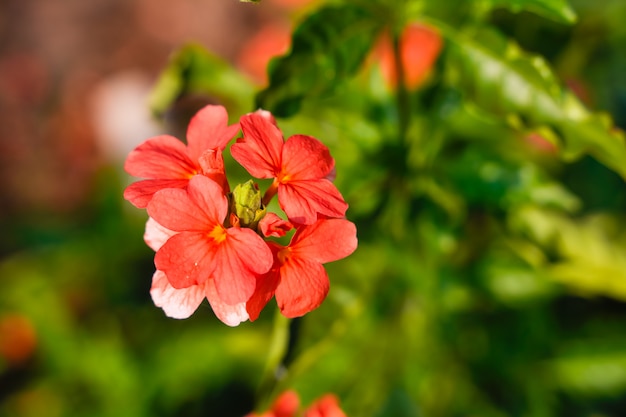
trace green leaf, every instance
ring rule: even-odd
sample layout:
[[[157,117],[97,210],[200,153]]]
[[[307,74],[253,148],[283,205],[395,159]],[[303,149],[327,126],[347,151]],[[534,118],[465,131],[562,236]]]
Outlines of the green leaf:
[[[557,212],[528,206],[512,212],[509,219],[510,228],[527,236],[556,259],[542,269],[545,276],[568,287],[572,292],[588,296],[599,295],[608,296],[618,300],[626,300],[626,246],[623,241],[623,228],[619,226],[624,219],[598,215],[575,220]]]
[[[506,8],[515,13],[525,10],[560,23],[571,24],[575,23],[577,19],[576,14],[566,0],[485,0],[491,8],[497,8],[501,7]]]
[[[270,111],[279,117],[290,117],[299,111],[302,100],[308,97],[319,97],[331,93],[339,83],[356,73],[374,41],[380,28],[380,22],[366,10],[354,5],[341,6],[329,6],[308,17],[294,32],[292,40],[292,48],[289,54],[275,59],[270,64],[269,78],[270,82],[268,87],[259,93],[256,99],[258,106]]]
[[[624,395],[626,391],[626,351],[618,349],[598,353],[598,349],[594,349],[593,343],[589,342],[588,352],[572,354],[552,360],[548,363],[554,375],[557,385],[562,389],[577,397],[612,396]]]
[[[470,205],[507,210],[528,204],[573,212],[579,209],[581,205],[579,199],[559,183],[553,180],[536,165],[525,161],[511,161],[476,148],[466,150],[459,158],[447,161],[445,171],[455,185],[458,192]]]
[[[478,33],[473,36],[457,33],[442,25],[442,31],[448,36],[450,46],[448,79],[464,92],[467,98],[474,101],[479,107],[500,117],[518,119],[535,128],[548,127],[560,136],[562,142],[560,151],[563,158],[570,161],[588,153],[626,179],[626,148],[623,132],[613,128],[607,115],[589,112],[570,90],[563,89],[548,64],[542,57],[525,53],[518,46],[492,31]]]
[[[162,114],[181,96],[187,94],[202,94],[216,99],[238,113],[246,112],[252,110],[252,94],[254,88],[248,79],[232,68],[229,64],[205,50],[202,46],[195,44],[189,44],[180,49],[172,58],[168,66],[162,73],[149,99],[150,107],[157,116]]]

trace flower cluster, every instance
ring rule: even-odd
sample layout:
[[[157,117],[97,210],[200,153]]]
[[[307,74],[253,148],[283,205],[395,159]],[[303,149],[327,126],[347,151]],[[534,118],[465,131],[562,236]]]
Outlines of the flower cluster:
[[[261,414],[251,413],[244,417],[294,417],[298,415],[298,411],[300,407],[300,400],[296,391],[288,390],[277,397],[270,410]],[[346,417],[346,414],[341,410],[337,397],[332,394],[325,394],[308,407],[304,412],[303,417]]]
[[[318,307],[327,295],[329,283],[323,264],[344,258],[357,249],[356,227],[344,217],[348,206],[333,183],[334,161],[325,145],[311,136],[295,135],[285,140],[272,115],[262,110],[242,116],[238,124],[228,125],[228,114],[222,106],[209,105],[200,110],[190,121],[187,132],[187,145],[173,136],[163,135],[150,138],[131,152],[126,160],[125,169],[131,175],[144,178],[127,187],[123,196],[138,208],[146,208],[149,215],[144,240],[155,252],[156,271],[153,276],[151,294],[154,303],[172,318],[188,318],[206,297],[217,317],[227,325],[234,326],[248,319],[255,320],[269,300],[274,296],[282,313],[288,317],[301,316]],[[256,179],[274,179],[263,195],[252,180],[230,189],[225,170],[223,151],[241,129],[244,135],[231,146],[231,155]],[[266,210],[268,204],[275,195],[287,219]],[[293,231],[290,243],[285,246],[275,240]]]

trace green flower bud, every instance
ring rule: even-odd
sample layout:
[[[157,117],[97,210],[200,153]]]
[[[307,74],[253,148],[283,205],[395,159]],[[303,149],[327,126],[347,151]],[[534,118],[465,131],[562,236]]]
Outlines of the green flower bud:
[[[257,185],[251,180],[242,184],[238,184],[232,192],[231,205],[230,209],[239,219],[239,223],[240,227],[246,227],[256,230],[258,223],[265,215],[266,209],[262,204],[262,198],[261,193]]]

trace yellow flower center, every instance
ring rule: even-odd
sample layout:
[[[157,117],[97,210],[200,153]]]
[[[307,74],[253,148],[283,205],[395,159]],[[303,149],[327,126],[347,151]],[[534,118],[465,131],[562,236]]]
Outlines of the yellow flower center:
[[[277,256],[279,260],[282,265],[286,264],[291,256],[291,250],[288,248],[284,248],[277,253]]]
[[[222,242],[226,239],[227,235],[226,230],[222,225],[216,225],[213,229],[208,235],[211,238],[218,244]]]
[[[291,176],[283,171],[281,171],[278,176],[277,179],[279,183],[284,184],[290,181],[291,180]]]

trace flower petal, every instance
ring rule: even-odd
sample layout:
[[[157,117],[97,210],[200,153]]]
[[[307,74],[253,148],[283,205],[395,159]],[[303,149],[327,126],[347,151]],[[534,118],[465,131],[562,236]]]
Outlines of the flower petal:
[[[147,245],[156,252],[161,248],[170,237],[177,233],[171,230],[164,227],[151,217],[150,216],[146,223],[144,235],[144,240]]]
[[[256,112],[242,116],[240,121],[243,132],[243,138],[238,140],[231,148],[231,153],[234,159],[238,162],[253,176],[257,178],[273,178],[280,172],[281,166],[281,154],[284,141],[281,131],[272,122],[268,117],[263,115],[263,113]]]
[[[155,193],[166,188],[186,188],[189,182],[188,179],[149,179],[135,182],[129,185],[124,191],[124,198],[138,208],[146,208]]]
[[[206,151],[200,156],[199,161],[204,175],[219,184],[223,188],[224,193],[228,193],[230,191],[228,182],[226,176],[223,156],[222,151],[211,149]]]
[[[189,317],[194,313],[205,297],[204,285],[196,285],[181,289],[177,289],[172,287],[163,271],[157,270],[153,276],[152,285],[150,293],[155,306],[162,308],[167,316],[176,319],[184,319]]]
[[[238,325],[242,322],[248,320],[248,314],[246,310],[246,303],[241,303],[234,305],[225,304],[219,296],[216,289],[215,284],[213,279],[209,279],[205,284],[205,294],[216,316],[224,323],[229,326],[233,327]]]
[[[167,228],[174,231],[208,231],[215,223],[206,212],[191,199],[190,194],[193,192],[195,198],[198,191],[194,189],[195,191],[191,191],[179,189],[165,189],[155,193],[147,208],[149,216],[155,219],[158,223]]]
[[[297,256],[321,263],[325,263],[335,261],[346,257],[356,250],[358,243],[356,233],[356,226],[350,221],[343,219],[321,219],[311,225],[299,228],[294,236],[290,245],[291,252]]]
[[[199,166],[189,158],[185,144],[173,136],[167,135],[160,135],[147,140],[131,151],[126,160],[124,168],[131,175],[138,177],[154,179],[187,179],[199,172]]]
[[[325,298],[329,289],[329,283],[328,276],[324,268],[320,263],[300,258],[296,256],[292,256],[280,267],[280,282],[276,290],[275,295],[277,303],[283,315],[290,318],[299,317],[311,311],[319,306]]]
[[[259,317],[260,313],[269,301],[274,295],[276,288],[280,281],[280,274],[279,270],[280,266],[276,254],[279,250],[283,248],[282,246],[272,242],[266,242],[272,253],[274,263],[270,271],[257,277],[256,285],[254,293],[248,301],[246,307],[251,321],[255,320]]]
[[[269,212],[260,220],[259,225],[260,229],[263,235],[267,237],[271,236],[276,237],[283,237],[288,232],[293,229],[293,225],[288,221],[284,220],[274,213],[273,212]]]
[[[246,309],[249,315],[250,321],[255,321],[259,316],[261,312],[274,295],[275,291],[280,279],[280,276],[277,270],[273,270],[261,276],[257,277],[255,291],[246,304]]]
[[[189,155],[196,161],[208,149],[223,150],[231,139],[236,135],[240,128],[239,123],[228,126],[228,115],[226,110],[223,106],[217,105],[207,105],[196,113],[190,121],[187,131],[187,138]]]
[[[326,179],[321,179],[317,180],[295,181],[278,185],[278,199],[281,207],[287,215],[290,221],[301,224],[313,224],[317,219],[317,213],[330,217],[343,217],[348,207],[341,194],[331,182]]]
[[[238,228],[230,228],[225,231],[226,235],[225,239],[216,245],[216,253],[214,261],[214,270],[213,275],[218,294],[223,301],[228,304],[236,304],[247,301],[255,291],[257,276],[268,272],[273,263],[273,256],[265,241],[256,233],[250,229]]]
[[[205,233],[181,232],[169,238],[165,244],[158,250],[155,256],[155,264],[158,269],[164,271],[171,285],[177,289],[189,287],[195,285],[203,284],[212,274],[215,268],[216,248],[212,241],[207,237]]]
[[[206,218],[210,220],[212,224],[222,224],[224,221],[228,212],[228,200],[221,185],[209,178],[204,176],[198,175],[191,179],[187,190],[189,195],[190,200],[206,214]]]
[[[335,163],[327,147],[315,138],[304,135],[294,135],[287,139],[282,150],[282,173],[292,180],[301,180],[320,179],[326,177],[334,167]]]

